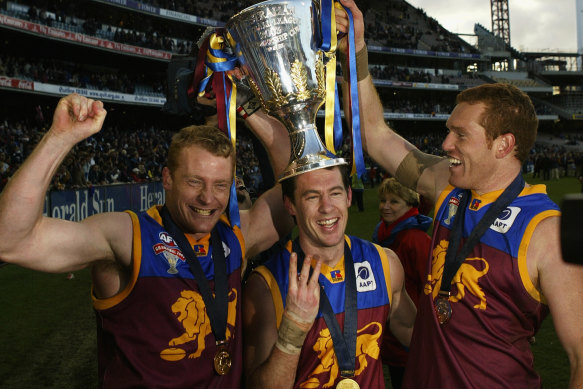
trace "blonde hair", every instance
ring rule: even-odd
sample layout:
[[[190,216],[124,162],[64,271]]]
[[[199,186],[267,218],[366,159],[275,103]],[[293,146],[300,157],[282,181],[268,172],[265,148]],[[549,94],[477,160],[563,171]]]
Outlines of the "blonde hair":
[[[233,173],[235,170],[235,150],[229,138],[222,132],[218,128],[204,125],[196,126],[193,125],[183,128],[173,136],[168,152],[167,161],[167,166],[172,174],[179,165],[179,156],[182,149],[195,145],[201,147],[214,155],[226,158],[231,158],[233,167]]]
[[[379,187],[378,192],[379,199],[383,199],[385,197],[389,194],[393,194],[399,197],[405,201],[407,205],[414,207],[418,207],[420,202],[420,198],[418,193],[406,187],[401,184],[394,178],[385,178]]]

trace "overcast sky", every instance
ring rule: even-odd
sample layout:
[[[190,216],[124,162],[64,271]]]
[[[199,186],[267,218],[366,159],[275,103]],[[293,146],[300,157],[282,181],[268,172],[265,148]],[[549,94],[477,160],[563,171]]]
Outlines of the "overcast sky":
[[[511,45],[520,51],[577,52],[576,0],[509,0],[510,34]],[[406,0],[413,6],[424,9],[427,14],[437,20],[441,25],[452,33],[474,34],[474,23],[479,23],[491,31],[492,29],[490,0]]]

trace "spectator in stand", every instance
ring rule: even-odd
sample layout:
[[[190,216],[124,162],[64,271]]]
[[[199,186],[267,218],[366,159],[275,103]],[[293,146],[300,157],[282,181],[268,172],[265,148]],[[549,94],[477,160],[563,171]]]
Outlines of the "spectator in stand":
[[[89,174],[88,181],[94,184],[95,185],[104,185],[108,184],[108,181],[103,171],[98,163],[95,163],[91,168],[89,172]]]
[[[7,162],[7,157],[5,152],[0,152],[0,174],[4,174],[8,172],[10,168],[10,166]]]
[[[132,181],[139,183],[146,182],[150,180],[150,178],[147,171],[146,171],[144,163],[140,162],[139,162],[136,167],[131,170],[130,176],[132,177]]]
[[[84,154],[80,153],[80,156],[75,158],[70,157],[70,162],[68,165],[71,175],[71,186],[76,189],[88,186],[87,185],[87,181],[84,174],[81,160]]]
[[[429,217],[419,213],[420,198],[419,194],[405,187],[393,178],[386,178],[378,188],[379,208],[381,221],[376,225],[372,238],[372,242],[391,249],[396,253],[404,269],[406,290],[413,302],[417,306],[427,278],[426,267],[429,256],[431,241],[427,232],[433,220]],[[383,336],[383,342],[381,348],[381,355],[384,364],[388,365],[389,369],[392,387],[396,389],[400,389],[407,359],[408,352],[395,337],[387,330]]]

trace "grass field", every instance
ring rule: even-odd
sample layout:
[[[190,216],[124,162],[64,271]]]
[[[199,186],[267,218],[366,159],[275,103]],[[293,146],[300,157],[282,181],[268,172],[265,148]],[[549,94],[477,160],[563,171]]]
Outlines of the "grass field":
[[[90,300],[90,275],[88,270],[75,273],[75,277],[69,281],[64,274],[44,274],[9,265],[0,267],[0,388],[78,388],[89,389],[97,387],[96,338],[95,319]],[[567,387],[569,375],[568,360],[555,334],[551,320],[547,319],[538,334],[533,348],[536,368],[542,378],[545,389]],[[350,210],[350,221],[347,233],[369,239],[378,220],[376,189],[366,189],[365,194],[365,212],[359,212],[353,206]],[[546,182],[549,194],[559,205],[565,193],[579,193],[580,187],[574,178],[563,178],[558,181]],[[544,183],[526,176],[528,183]]]

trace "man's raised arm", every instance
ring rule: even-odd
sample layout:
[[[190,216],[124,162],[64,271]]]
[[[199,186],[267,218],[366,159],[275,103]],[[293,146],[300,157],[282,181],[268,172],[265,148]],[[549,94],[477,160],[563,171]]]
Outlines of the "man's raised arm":
[[[52,125],[31,154],[10,180],[0,196],[0,233],[4,237],[0,242],[0,260],[41,271],[58,272],[69,271],[84,267],[92,261],[100,259],[113,259],[113,252],[105,237],[98,231],[101,227],[96,228],[97,224],[105,225],[110,222],[102,219],[102,223],[78,223],[42,216],[45,196],[53,176],[68,153],[78,142],[100,131],[106,115],[106,111],[101,102],[73,94],[60,99],[54,114]]]
[[[438,190],[445,186],[448,174],[447,163],[444,159],[420,152],[417,148],[393,131],[385,122],[383,107],[368,69],[368,56],[364,36],[364,22],[362,13],[358,8],[353,0],[342,0],[341,3],[352,12],[355,32],[355,46],[360,114],[361,137],[364,149],[375,161],[404,185],[431,199],[435,198]],[[339,60],[341,64],[345,81],[343,85],[344,110],[348,123],[351,123],[348,95],[348,73],[346,55],[347,45],[345,36],[339,44]],[[344,10],[336,9],[337,30],[348,33],[349,22]]]
[[[246,244],[246,256],[250,258],[269,248],[281,238],[289,233],[293,227],[293,221],[284,207],[280,183],[266,192],[257,199],[250,210],[241,212],[241,225]],[[290,142],[288,133],[283,124],[263,111],[260,110],[247,118],[246,122],[252,131],[262,143],[267,150],[276,181],[288,164],[291,152]]]

